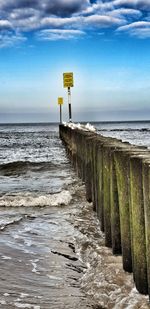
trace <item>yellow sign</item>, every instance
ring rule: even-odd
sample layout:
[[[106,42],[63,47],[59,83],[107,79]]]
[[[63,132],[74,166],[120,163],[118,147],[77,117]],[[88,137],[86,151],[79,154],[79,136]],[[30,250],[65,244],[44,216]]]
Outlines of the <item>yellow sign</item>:
[[[63,104],[63,97],[58,97],[58,104],[61,105]]]
[[[74,85],[73,77],[73,73],[71,72],[67,72],[69,73],[63,73],[63,78],[64,88],[67,88],[75,86]]]

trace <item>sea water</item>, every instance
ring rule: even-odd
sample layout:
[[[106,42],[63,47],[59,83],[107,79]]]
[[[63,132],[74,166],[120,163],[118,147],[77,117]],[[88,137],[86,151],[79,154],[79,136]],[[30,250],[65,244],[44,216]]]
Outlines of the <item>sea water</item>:
[[[71,166],[62,143],[59,138],[58,124],[29,124],[27,125],[0,125],[0,275],[0,308],[63,309],[84,308],[149,308],[148,296],[143,296],[138,293],[134,285],[132,274],[125,273],[122,269],[122,256],[113,256],[111,250],[104,246],[104,236],[99,227],[99,223],[92,209],[92,205],[86,201],[84,184],[79,180]],[[97,132],[107,136],[112,136],[130,141],[134,144],[144,144],[150,146],[149,134],[150,130],[150,123],[96,123]]]

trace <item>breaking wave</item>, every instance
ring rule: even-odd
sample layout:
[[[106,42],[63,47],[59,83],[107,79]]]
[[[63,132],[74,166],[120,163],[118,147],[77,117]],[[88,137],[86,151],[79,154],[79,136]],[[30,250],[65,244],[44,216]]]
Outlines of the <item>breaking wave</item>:
[[[22,161],[13,161],[15,162],[11,162],[5,163],[0,165],[0,175],[5,176],[9,176],[14,175],[21,174],[25,173],[29,171],[39,172],[42,171],[46,171],[54,169],[59,166],[54,163],[50,162],[40,162]]]
[[[0,207],[33,207],[40,206],[38,207],[53,206],[60,206],[67,205],[71,202],[72,198],[72,196],[70,192],[66,190],[64,190],[59,193],[52,194],[34,195],[29,192],[24,193],[17,193],[13,195],[5,195],[0,198]]]

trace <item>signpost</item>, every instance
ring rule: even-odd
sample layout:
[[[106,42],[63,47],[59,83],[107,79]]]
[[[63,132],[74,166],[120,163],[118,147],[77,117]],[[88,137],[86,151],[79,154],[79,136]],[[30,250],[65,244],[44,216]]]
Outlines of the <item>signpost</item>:
[[[72,116],[71,105],[71,89],[69,88],[74,87],[73,73],[71,72],[66,72],[68,73],[63,73],[63,82],[64,88],[68,88],[68,99],[69,115],[69,122],[73,121],[72,120]]]
[[[62,109],[63,101],[63,97],[58,97],[58,104],[60,107],[60,123],[62,123]]]

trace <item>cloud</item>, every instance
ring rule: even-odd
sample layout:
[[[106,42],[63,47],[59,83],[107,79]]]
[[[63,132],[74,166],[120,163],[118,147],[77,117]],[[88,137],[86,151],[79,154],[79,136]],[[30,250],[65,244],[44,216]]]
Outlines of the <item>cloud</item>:
[[[102,15],[91,15],[89,16],[79,16],[67,18],[64,18],[48,17],[41,20],[41,25],[46,27],[57,28],[57,27],[60,28],[61,27],[67,29],[71,27],[75,30],[76,29],[81,29],[98,28],[102,29],[104,28],[108,28],[114,25],[120,25],[124,24],[124,20],[117,17],[117,18],[112,16]]]
[[[10,16],[10,19],[14,20],[18,20],[26,18],[29,18],[36,15],[39,15],[39,11],[34,9],[35,8],[23,8],[25,9],[20,8],[18,9],[16,9],[12,10],[12,11],[9,16]]]
[[[11,22],[10,22],[7,20],[0,20],[0,31],[3,30],[7,30],[12,28],[12,26]]]
[[[50,1],[45,1],[44,5],[43,3],[43,8],[45,13],[64,17],[69,16],[77,12],[81,12],[80,11],[90,5],[88,0],[69,0],[71,1],[65,0],[52,0]]]
[[[85,33],[85,32],[78,30],[66,30],[58,29],[54,29],[48,30],[50,29],[44,29],[46,30],[41,30],[38,34],[38,39],[40,40],[49,41],[64,40],[75,39],[80,37],[86,34]]]
[[[119,9],[115,9],[110,12],[109,11],[109,15],[120,18],[126,17],[127,18],[140,18],[142,16],[142,12],[139,10],[128,8],[117,8]]]
[[[21,43],[26,41],[26,38],[20,34],[15,34],[15,33],[11,31],[8,31],[4,30],[6,31],[1,31],[0,34],[0,48],[3,48],[15,46]]]
[[[130,8],[135,8],[141,10],[149,10],[150,8],[150,0],[114,0],[113,2],[114,6],[118,6],[122,7],[122,6]]]
[[[54,17],[46,17],[41,20],[41,26],[44,27],[50,27],[54,28],[67,27],[73,26],[74,28],[76,27],[78,28],[81,24],[83,22],[82,17],[72,17],[68,18]]]
[[[128,32],[131,36],[135,36],[141,38],[149,38],[150,36],[150,22],[146,21],[137,21],[139,22],[135,22],[124,26],[119,27],[117,30],[117,32]]]
[[[110,27],[114,25],[118,25],[124,23],[124,21],[119,18],[113,17],[114,16],[104,15],[92,15],[84,18],[85,22],[85,23],[89,25],[90,26],[92,26],[100,28]]]
[[[0,9],[5,11],[9,11],[8,12],[14,9],[29,8],[38,8],[39,6],[39,1],[37,0],[20,0],[22,1],[18,0],[1,0],[0,3]]]
[[[129,35],[133,35],[140,38],[149,37],[149,26],[142,26],[128,28],[129,25],[135,25],[136,22],[145,22],[149,20],[150,0],[81,0],[4,0],[0,0],[0,9],[1,15],[0,22],[0,28],[1,36],[6,34],[1,30],[14,30],[14,42],[20,32],[20,37],[27,37],[29,32],[34,32],[36,37],[45,39],[45,35],[40,35],[48,32],[49,30],[49,37],[57,39],[72,39],[75,37],[80,37],[77,31],[83,32],[85,34],[93,31],[98,34],[101,30],[110,29],[116,32]],[[54,30],[61,31],[56,33],[52,31]],[[68,34],[62,31],[64,30],[68,31]]]

